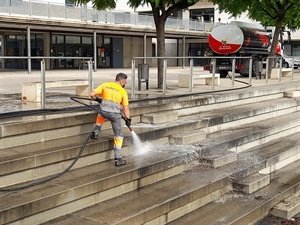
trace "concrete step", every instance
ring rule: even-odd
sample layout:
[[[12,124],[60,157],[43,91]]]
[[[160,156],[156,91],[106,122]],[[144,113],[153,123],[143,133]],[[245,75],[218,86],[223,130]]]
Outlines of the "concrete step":
[[[179,98],[175,105],[175,102],[172,108],[177,110],[179,116],[184,116],[194,114],[201,112],[211,111],[223,109],[231,107],[237,107],[235,106],[245,105],[253,103],[258,103],[264,101],[268,101],[276,99],[281,99],[284,95],[284,91],[288,91],[289,89],[280,90],[274,86],[274,90],[269,89],[269,87],[260,89],[262,90],[256,89],[255,90],[251,89],[228,92],[229,93],[223,92],[220,95],[219,93],[208,95],[210,94],[205,94],[198,96],[193,96],[193,101],[190,100],[190,97],[184,98]],[[291,90],[296,90],[300,89],[300,88],[296,87]]]
[[[193,209],[212,201],[228,191],[229,179],[221,179],[208,185],[199,174],[188,173],[184,173],[137,191],[132,192],[110,200],[93,206],[46,223],[43,225],[62,224],[60,225],[68,224],[72,221],[73,224],[92,224],[96,222],[98,224],[166,224],[188,212]]]
[[[254,161],[260,161],[264,162],[264,168],[262,169],[257,168],[257,172],[248,176],[244,178],[235,180],[233,184],[234,189],[245,193],[250,194],[266,186],[270,183],[271,176],[270,174],[300,159],[300,132],[299,132],[292,135],[275,140],[259,146],[243,153],[238,157],[244,157]]]
[[[121,168],[115,168],[112,161],[101,161],[111,159],[111,131],[107,131],[107,140],[92,143],[89,147],[91,153],[82,158],[85,163],[64,175],[58,179],[39,186],[18,192],[6,193],[0,193],[1,201],[0,224],[9,222],[17,224],[38,224],[66,214],[71,213],[118,196],[116,206],[121,202],[120,208],[129,206],[133,207],[131,212],[121,209],[124,215],[112,220],[130,224],[143,218],[150,224],[158,224],[162,221],[171,221],[208,203],[229,189],[227,183],[230,178],[240,179],[266,168],[265,161],[252,162],[247,159],[234,161],[224,167],[214,169],[203,166],[196,166],[183,174],[177,175],[190,167],[185,162],[193,161],[196,154],[189,152],[188,157],[181,155],[188,150],[193,150],[197,145],[197,152],[204,156],[209,156],[208,151],[214,149],[216,154],[221,149],[232,150],[237,158],[251,147],[284,137],[299,131],[298,124],[299,114],[295,113],[295,108],[299,108],[293,99],[285,99],[289,103],[280,102],[276,105],[285,105],[279,110],[288,114],[284,117],[281,113],[273,113],[279,118],[254,123],[255,119],[250,124],[236,128],[236,124],[221,132],[216,132],[206,118],[193,116],[189,118],[183,116],[203,111],[234,106],[279,98],[283,96],[285,91],[290,91],[290,88],[275,89],[263,87],[257,91],[234,92],[195,97],[191,99],[181,98],[177,101],[171,100],[158,104],[158,101],[145,105],[136,104],[132,109],[135,121],[134,125],[139,122],[140,115],[148,114],[165,110],[177,110],[180,119],[155,127],[133,127],[143,141],[160,139],[163,143],[169,141],[169,136],[201,128],[210,129],[208,140],[201,141],[201,146],[196,144],[185,149],[173,151],[174,145],[170,146],[162,152],[153,151],[153,155],[127,156],[128,165]],[[67,157],[70,162],[80,143],[79,139],[71,148],[62,153],[58,143],[56,148],[60,153],[47,158],[48,150],[56,151],[52,148],[45,150],[44,160],[47,166],[39,168],[39,175],[48,170],[49,165],[53,174],[69,161],[63,162]],[[34,133],[24,133],[23,137],[28,137],[28,146],[41,140],[50,140],[58,138],[62,131],[66,132],[73,129],[72,122],[56,127],[52,123],[56,123],[60,119],[51,121],[51,132],[44,136],[36,134],[47,128],[47,126],[40,130],[33,128]],[[17,137],[21,140],[21,133],[17,128],[14,132],[6,133],[5,128],[14,125],[8,122],[5,126],[1,125],[1,135],[0,144],[5,144],[4,150],[9,147],[13,148],[10,144]],[[78,135],[90,131],[95,118],[94,113],[87,122],[81,125],[76,124],[76,120],[81,120],[81,115],[75,116],[75,130],[68,136],[70,140]],[[133,141],[126,133],[124,150],[132,153],[131,148]],[[98,215],[91,215],[91,224],[98,220],[97,224],[106,223],[108,221],[100,221],[97,209],[89,208]],[[30,126],[38,125],[33,120],[22,123],[26,130],[30,132]],[[144,202],[149,205],[145,208],[138,205],[146,196],[150,196],[148,201]],[[109,200],[100,206],[107,209],[113,203]],[[70,218],[74,218],[78,215],[89,215],[86,210],[83,214],[70,214]],[[238,112],[232,120],[229,115],[227,121],[238,121]],[[223,185],[214,190],[211,185],[217,183]],[[102,162],[94,165],[86,166],[94,160]],[[164,160],[161,154],[165,154],[173,159]],[[151,202],[157,194],[160,202]],[[131,194],[131,198],[120,200],[120,198]],[[245,122],[250,115],[246,113],[243,117]],[[18,140],[14,146],[20,145],[24,142]],[[101,156],[95,153],[100,147]],[[110,216],[109,212],[103,211],[104,215]],[[57,161],[62,163],[57,165],[55,157],[59,157]],[[267,114],[260,110],[259,115]],[[11,157],[10,153],[6,151],[7,156]],[[50,135],[51,139],[43,139]],[[61,138],[60,143],[67,139]],[[181,193],[184,187],[187,191]],[[271,110],[278,110],[274,106]],[[132,204],[133,199],[137,204]],[[266,119],[263,115],[260,119]],[[58,133],[54,132],[58,127]],[[6,163],[5,168],[10,164]],[[165,193],[169,194],[164,198]],[[226,129],[222,127],[218,130]],[[29,173],[34,173],[28,169]],[[18,175],[22,178],[23,174]],[[16,161],[14,165],[18,165]],[[34,175],[31,179],[35,179]]]
[[[141,116],[141,122],[146,123],[157,124],[170,122],[178,119],[178,112],[176,111],[161,111],[163,112],[158,112],[149,114],[145,114]]]
[[[221,174],[221,177],[225,176],[229,178],[230,177],[242,177],[252,173],[255,167],[256,171],[266,165],[266,162],[262,161],[257,165],[252,165],[250,160],[249,159],[249,155],[245,156],[247,157],[241,157],[242,160],[239,163],[235,164],[233,163],[229,166],[225,168],[220,168],[220,170],[211,171],[207,171],[207,173],[202,173],[206,171],[201,171],[199,172],[203,175],[202,179],[205,180],[205,178],[211,180],[212,176],[219,179]],[[72,190],[76,190],[76,196],[75,200],[78,200],[77,197],[79,198],[78,194],[80,190],[86,195],[91,195],[93,191],[97,189],[97,191],[100,191],[96,188],[91,188],[99,181],[95,181],[95,183],[91,183],[93,182],[87,180],[87,177],[91,177],[93,181],[95,178],[95,176],[98,177],[98,173],[94,175],[86,175],[91,171],[99,171],[98,166],[97,168],[95,164],[96,169],[91,169],[91,167],[87,168],[83,168],[79,170],[75,170],[63,176],[67,176],[62,180],[58,181],[54,181],[54,185],[55,187],[59,186],[61,187],[65,186],[64,182],[67,181],[67,186],[68,186],[74,182],[75,183],[79,181],[80,181],[78,188],[72,187]],[[48,198],[46,197],[44,193],[39,193],[44,197],[38,201],[31,202],[31,204],[36,204],[36,202],[40,203],[45,201],[46,198],[48,202],[53,202],[52,198],[57,199],[58,194],[59,195],[61,198],[63,192],[64,194],[63,196],[69,196],[73,191],[69,190],[69,191],[62,192],[62,190],[58,191],[57,188],[55,191],[60,192],[57,194],[54,193],[49,193],[47,194],[52,196]],[[34,195],[36,196],[37,189],[38,190],[48,189],[47,193],[49,190],[53,190],[53,184],[51,184],[49,188],[41,186],[34,188],[33,189],[31,194],[27,192],[27,190],[23,191],[19,194],[27,196]],[[44,216],[46,215],[38,213],[39,214],[35,216],[31,216],[29,220],[23,220],[31,223],[34,220],[40,220],[40,216],[42,218],[50,218]],[[20,196],[16,194],[15,198],[11,199],[1,198],[8,201],[9,202],[16,202],[16,199],[25,200],[18,197]],[[177,156],[171,164],[175,162],[180,159],[186,162],[186,159],[182,159],[182,156],[178,156],[178,153],[176,153]],[[129,163],[128,167],[129,166],[133,164],[131,163],[136,164],[133,162],[139,161],[139,160],[135,155],[132,163],[128,158]],[[84,173],[79,176],[74,175],[77,171],[85,171]],[[168,169],[170,165],[165,165],[168,163],[163,162],[162,161],[160,165],[166,166],[164,167]],[[157,157],[161,159],[162,156],[158,154],[156,150],[153,154]],[[11,208],[7,211],[12,212],[14,211],[12,210],[20,211],[20,208],[14,209]],[[153,169],[145,169],[147,168],[140,170],[141,171],[149,171],[153,172]],[[108,169],[107,163],[104,170],[105,175],[107,172],[107,167]],[[182,167],[180,171],[182,172],[187,167]],[[71,207],[71,206],[76,203],[68,203],[69,207]],[[123,184],[122,188],[123,192],[126,187]],[[51,212],[47,212],[47,215],[52,216]],[[118,178],[112,178],[115,180],[119,179],[123,180],[124,179]],[[157,158],[154,158],[153,162],[157,161]],[[139,159],[143,159],[146,157],[144,156],[143,156]],[[147,177],[148,177],[149,174],[143,174]],[[171,154],[169,153],[171,152],[164,153],[168,155]],[[56,201],[52,204],[56,205],[57,200]],[[170,146],[166,149],[171,150]],[[149,184],[149,181],[143,181]],[[127,175],[125,176],[127,177],[131,177],[132,175],[131,176]],[[69,179],[71,179],[71,178],[76,180],[73,181]],[[182,150],[180,151],[186,152],[186,150]],[[4,216],[6,217],[6,214],[1,214]],[[180,145],[179,149],[183,148]],[[144,182],[139,182],[140,185]],[[290,139],[288,143],[291,143]],[[254,153],[252,154],[256,155],[258,154]],[[255,158],[253,162],[256,162]],[[93,205],[96,202],[92,202]],[[142,184],[139,188],[143,186]],[[149,164],[148,162],[145,164]],[[192,172],[195,170],[191,170]],[[161,173],[165,173],[167,172],[163,172]],[[111,183],[109,182],[107,181],[107,183]],[[75,201],[77,204],[79,203]],[[87,203],[85,202],[85,204],[89,204]],[[80,208],[76,208],[77,210]],[[74,194],[73,192],[72,197]],[[100,171],[99,174],[101,174]],[[112,173],[115,174],[115,172]],[[115,188],[114,191],[116,191]],[[217,175],[212,175],[215,174]],[[120,176],[122,175],[117,175]],[[201,178],[200,176],[199,179]],[[87,185],[82,185],[85,184]],[[82,197],[84,196],[79,196]]]
[[[233,180],[233,187],[236,188],[239,184],[240,181],[244,179],[257,173],[259,173],[266,168],[270,167],[274,167],[272,173],[284,167],[276,168],[276,165],[286,161],[286,159],[294,158],[295,160],[291,161],[287,164],[283,165],[286,166],[293,162],[298,160],[298,157],[300,153],[300,141],[298,137],[300,133],[296,133],[288,137],[285,137],[275,140],[269,142],[243,152],[237,153],[237,161],[231,163],[227,165],[219,168],[222,170],[230,170],[235,171],[234,167],[241,168],[245,167],[245,170],[239,168],[238,172],[233,172],[231,177]],[[272,178],[272,174],[268,174],[271,178]],[[249,181],[249,185],[251,184]]]
[[[95,112],[87,112],[69,113],[69,112],[62,115],[53,114],[49,115],[26,117],[17,120],[13,119],[0,119],[0,138],[0,149],[28,144],[36,142],[75,135],[79,134],[81,132],[88,132],[95,120]],[[179,116],[188,115],[204,111],[212,110],[246,104],[269,100],[273,99],[282,98],[284,91],[296,90],[294,89],[298,87],[290,88],[274,88],[274,90],[268,89],[269,87],[262,90],[249,90],[242,92],[234,92],[234,91],[220,95],[221,94],[195,96],[192,98],[180,98],[176,101],[172,100],[168,100],[161,102],[159,100],[155,101],[149,101],[148,104],[144,104],[132,103],[131,113],[133,118],[133,123],[137,123],[140,122],[140,116],[145,114],[156,113],[167,110],[176,110]],[[111,127],[109,123],[105,123],[103,129]],[[25,138],[16,138],[12,136],[24,136]]]
[[[264,187],[270,184],[270,176],[271,175],[267,174],[254,173],[240,180],[234,182],[233,186],[235,190],[248,194],[251,194]]]
[[[271,184],[252,194],[245,194],[238,192],[234,192],[223,196],[217,200],[202,207],[172,222],[168,223],[168,225],[180,225],[185,224],[202,225],[206,224],[215,225],[222,225],[224,224],[229,225],[254,224],[269,214],[269,211],[278,203],[284,199],[294,194],[300,187],[300,177],[299,170],[300,162],[299,160],[281,169],[274,174]]]
[[[257,149],[246,152],[239,153],[239,160],[226,166],[226,168],[211,169],[201,165],[196,165],[184,173],[184,175],[192,173],[193,174],[197,174],[198,178],[197,179],[207,183],[208,186],[210,182],[214,182],[220,179],[224,179],[226,177],[232,179],[240,179],[257,172],[271,162],[275,163],[275,158],[280,158],[278,155],[282,145],[280,145],[276,149],[277,143],[274,142],[268,146],[268,150],[274,149],[273,155],[269,150],[265,154],[259,153],[261,149],[257,148]],[[129,206],[123,207],[127,204],[130,205],[133,204],[136,210],[140,210],[140,213],[147,211],[144,207],[137,202],[137,199],[145,198],[143,194],[141,194],[142,189],[135,193],[136,194],[130,193],[127,195],[134,196],[135,199],[126,200],[122,200],[123,196],[118,197],[118,199],[113,201],[117,203],[108,202],[105,204],[97,205],[65,217],[50,223],[51,224],[59,223],[60,224],[68,224],[67,221],[74,221],[76,217],[78,220],[78,215],[89,215],[84,219],[88,219],[87,224],[92,221],[96,221],[100,224],[105,222],[113,225],[114,218],[109,218],[101,220],[103,213],[105,216],[107,212],[102,212],[107,205],[111,206],[111,204],[121,204],[120,209],[125,208],[129,211],[123,211],[128,217],[128,213],[132,211]],[[182,213],[187,213],[195,209],[204,205],[201,200],[202,204],[198,202],[177,210]],[[171,221],[174,217],[163,215],[158,218],[148,221],[148,224],[155,224],[166,223],[166,218]],[[285,146],[284,151],[289,151],[298,143],[291,144],[297,140],[297,134],[288,138],[287,140],[291,147]],[[125,222],[121,219],[125,224],[136,224],[134,219]],[[153,206],[159,205],[158,201],[146,204]],[[146,218],[140,215],[140,216],[133,218]],[[170,186],[169,184],[167,191],[171,190]],[[156,194],[149,194],[152,198]],[[161,199],[163,204],[167,200]],[[157,190],[153,187],[149,187],[151,189]],[[177,188],[175,183],[172,186]],[[84,221],[79,219],[80,223]],[[282,142],[282,140],[278,140],[278,142]],[[197,186],[193,182],[192,185]],[[137,224],[141,223],[139,220]],[[280,153],[284,155],[284,152]],[[177,177],[173,178],[177,180]],[[128,201],[132,202],[129,204]]]
[[[231,179],[241,178],[258,171],[266,165],[267,158],[259,160],[256,158],[250,160],[250,155],[243,152],[238,161],[230,164],[224,168],[211,169],[201,164],[195,165],[181,175],[173,177],[165,181],[168,184],[163,186],[162,193],[161,188],[157,189],[157,186],[161,187],[162,183],[160,182],[139,190],[128,193],[117,198],[79,211],[50,222],[46,225],[59,224],[63,225],[72,223],[79,224],[93,224],[95,221],[99,224],[164,224],[169,223],[199,208],[199,210],[213,200],[213,198],[207,196],[206,200],[203,199],[195,200],[195,196],[191,199],[192,203],[186,203],[186,200],[181,199],[181,203],[176,203],[176,197],[169,196],[173,193],[172,189],[181,190],[180,198],[184,192],[192,187],[186,185],[190,185],[194,188],[199,187],[198,182],[206,183],[206,189],[211,189],[210,184],[223,180],[226,178]],[[195,182],[191,182],[181,180],[180,176],[188,176],[191,174],[196,175]],[[112,208],[118,209],[118,213],[112,212]],[[164,207],[172,201],[172,205],[168,205],[167,209]],[[250,153],[255,157],[255,152]],[[227,191],[232,189],[227,186]],[[180,223],[183,224],[195,224],[193,223]],[[197,224],[207,224],[205,223],[194,223]],[[183,201],[186,205],[182,205]],[[170,189],[170,186],[175,187]],[[141,198],[145,201],[140,201]],[[199,222],[202,220],[198,218]]]
[[[25,117],[18,121],[12,120],[14,119],[6,120],[7,121],[0,125],[2,129],[0,143],[0,150],[3,149],[12,147],[23,146],[29,144],[45,141],[57,139],[64,137],[68,137],[91,131],[93,127],[95,122],[96,114],[91,112],[87,113],[81,113],[67,113],[51,115],[37,116],[29,117]],[[107,123],[102,129],[108,129],[109,124]]]
[[[265,101],[232,107],[225,108],[212,111],[197,113],[196,115],[192,115],[184,118],[197,118],[201,120],[207,120],[208,122],[206,132],[211,133],[221,130],[242,125],[243,126],[247,124],[275,117],[289,113],[295,112],[299,110],[300,98],[290,99],[284,98],[280,98],[282,99],[277,99]]]
[[[194,140],[199,141],[206,139],[206,132],[201,129],[197,130],[191,130],[186,132],[173,135],[171,135],[170,139],[170,143],[181,144],[189,144],[194,142],[196,141]]]
[[[278,217],[289,220],[290,219],[299,213],[300,213],[300,191],[298,191],[298,192],[285,199],[281,202],[274,206],[271,210],[270,214],[275,216]]]
[[[0,167],[2,170],[0,173],[0,187],[4,187],[20,183],[26,182],[56,174],[61,172],[70,165],[79,152],[88,135],[85,134],[74,137],[69,137],[51,141],[27,145],[27,146],[11,148],[1,150],[2,156],[0,159]],[[84,150],[83,156],[80,159],[75,165],[74,168],[78,168],[105,161],[114,158],[113,153],[113,135],[111,130],[105,130],[100,132],[100,137],[98,141],[93,141],[89,140]],[[142,140],[152,141],[165,139],[164,143],[168,143],[169,136],[176,133],[180,130],[184,131],[197,128],[199,125],[199,121],[176,121],[164,126],[155,127],[155,129],[147,127],[143,129],[139,129],[139,138]],[[127,155],[136,150],[135,149],[131,133],[125,128],[127,132],[124,132],[124,146],[122,150],[123,155]]]
[[[140,188],[176,175],[181,173],[189,167],[188,163],[195,160],[194,150],[189,147],[175,146],[171,149],[169,145],[155,147],[152,151],[139,155],[134,155],[126,157],[128,165],[117,167],[114,166],[114,160],[107,162],[100,163],[82,168],[73,170],[66,173],[54,180],[26,189],[13,192],[0,192],[1,203],[0,208],[0,224],[10,223],[16,220],[18,224],[37,224],[84,208]]]
[[[40,178],[60,172],[76,157],[88,134],[76,136],[57,139],[34,144],[24,145],[21,147],[10,148],[1,150],[3,156],[0,160],[1,176],[1,187]],[[137,131],[142,140],[153,140],[158,139],[172,135],[171,139],[177,139],[179,144],[190,143],[196,140],[198,141],[204,139],[204,131],[199,129],[201,139],[194,129],[203,126],[203,122],[197,122],[198,118],[187,120],[187,118],[183,117],[184,120],[174,121],[159,127],[139,127]],[[94,142],[88,143],[84,152],[82,160],[73,167],[76,168],[108,160],[112,158],[112,137],[110,130],[102,130],[101,135],[100,142]],[[222,166],[225,163],[230,163],[235,159],[234,154],[223,153],[218,155],[205,156],[205,160],[210,161],[214,167]],[[133,151],[131,136],[125,127],[125,136],[123,153],[128,154]],[[294,101],[287,103],[275,99],[276,104],[281,105],[282,108],[296,105]],[[266,111],[273,108],[267,104],[267,108],[261,109],[261,104],[256,110],[257,112],[262,111]],[[253,114],[253,106],[246,108]],[[228,115],[231,111],[225,110],[224,115]],[[244,109],[240,115],[247,114]],[[219,119],[221,115],[214,115]],[[234,135],[235,139],[239,135]],[[94,160],[96,155],[98,160]],[[227,123],[230,120],[226,119]],[[181,131],[184,133],[177,133]],[[278,107],[272,107],[277,109]]]
[[[294,133],[299,132],[300,126],[300,113],[299,111],[287,114],[276,117],[276,119],[272,118],[261,121],[256,122],[249,124],[219,131],[214,133],[208,134],[206,140],[199,142],[192,143],[196,146],[200,146],[201,153],[202,157],[209,157],[213,154],[218,154],[228,150],[234,152],[240,152],[260,145],[279,138],[283,137],[288,136]],[[212,148],[214,149],[212,152]]]
[[[285,95],[283,96],[292,98],[299,97],[300,97],[300,90],[295,90],[297,91],[288,91],[283,94]]]

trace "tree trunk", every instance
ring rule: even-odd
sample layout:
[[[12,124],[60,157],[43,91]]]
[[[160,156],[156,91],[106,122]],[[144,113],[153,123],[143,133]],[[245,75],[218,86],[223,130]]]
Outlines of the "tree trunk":
[[[275,52],[277,43],[279,38],[280,31],[281,31],[280,27],[276,27],[274,33],[274,34],[272,38],[272,43],[269,56],[275,56]],[[268,75],[269,79],[270,78],[272,71],[272,69],[274,65],[274,58],[269,58]]]
[[[157,56],[160,57],[165,57],[165,20],[161,17],[159,17],[156,24],[157,42]],[[163,58],[159,58],[157,62],[158,67],[157,70],[158,74],[157,79],[157,85],[159,89],[162,89],[163,87],[163,63],[164,59]]]

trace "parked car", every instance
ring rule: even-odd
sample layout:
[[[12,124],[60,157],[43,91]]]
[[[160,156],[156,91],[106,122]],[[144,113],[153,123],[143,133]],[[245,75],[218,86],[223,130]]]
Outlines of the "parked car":
[[[292,65],[293,61],[293,57],[288,57],[290,56],[283,55],[282,67],[286,68],[290,68]],[[294,69],[298,69],[296,68],[300,67],[300,60],[295,58],[294,59]]]

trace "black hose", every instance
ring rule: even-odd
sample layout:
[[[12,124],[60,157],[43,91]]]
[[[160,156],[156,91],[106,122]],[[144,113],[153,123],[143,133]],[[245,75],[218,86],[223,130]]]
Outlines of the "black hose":
[[[94,110],[98,111],[99,110],[92,105],[87,104],[77,100],[78,99],[84,100],[88,100],[91,101],[92,99],[90,98],[73,96],[74,97],[70,97],[70,99],[78,103],[88,107]]]
[[[63,171],[59,173],[43,179],[40,179],[36,181],[29,183],[23,185],[10,187],[4,188],[0,188],[0,192],[11,191],[16,191],[24,189],[31,187],[48,182],[59,177],[69,171],[79,159],[81,156],[92,134],[92,132],[91,132],[83,144],[78,154],[71,164],[64,170]],[[91,100],[90,98],[72,97],[71,98],[72,100],[79,103],[89,107],[95,110],[98,110],[94,107],[84,103],[77,100],[75,99]]]
[[[59,173],[43,179],[38,180],[34,182],[26,184],[19,186],[10,187],[6,188],[0,188],[1,193],[2,192],[7,191],[16,191],[24,189],[31,187],[48,182],[59,177],[69,171],[74,165],[78,160],[82,154],[86,146],[86,145],[92,134],[92,132],[91,132],[85,141],[80,150],[77,156],[73,161],[66,169]]]
[[[247,87],[249,87],[253,86],[248,83],[240,80],[234,79],[235,83],[236,82],[242,83],[248,85]],[[232,78],[228,73],[228,77],[232,80]]]

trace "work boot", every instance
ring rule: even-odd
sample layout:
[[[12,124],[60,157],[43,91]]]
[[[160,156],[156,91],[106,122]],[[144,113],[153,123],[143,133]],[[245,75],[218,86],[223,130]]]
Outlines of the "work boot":
[[[119,166],[126,165],[126,160],[121,159],[123,158],[119,158],[115,160],[115,166]]]
[[[98,134],[93,131],[91,137],[91,139],[96,140],[98,140]]]
[[[101,129],[101,126],[97,125],[96,124],[92,132],[91,139],[96,140],[98,140],[98,135]]]

